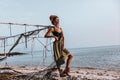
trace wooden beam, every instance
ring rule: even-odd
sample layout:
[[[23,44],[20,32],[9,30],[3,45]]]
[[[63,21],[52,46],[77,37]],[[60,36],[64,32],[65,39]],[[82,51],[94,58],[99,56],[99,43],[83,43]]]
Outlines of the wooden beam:
[[[50,24],[49,26],[41,25],[29,24],[23,24],[19,23],[7,22],[0,22],[0,24],[4,24],[13,25],[25,26],[29,26],[42,27],[50,27]]]

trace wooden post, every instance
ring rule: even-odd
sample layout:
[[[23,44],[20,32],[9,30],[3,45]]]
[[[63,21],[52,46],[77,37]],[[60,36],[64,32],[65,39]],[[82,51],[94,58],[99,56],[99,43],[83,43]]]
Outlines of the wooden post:
[[[4,40],[4,56],[6,56],[5,47],[5,37]]]

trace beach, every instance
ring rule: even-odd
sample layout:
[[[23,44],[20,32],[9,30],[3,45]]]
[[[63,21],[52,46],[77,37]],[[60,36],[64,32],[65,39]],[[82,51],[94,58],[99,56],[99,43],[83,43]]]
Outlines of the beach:
[[[34,55],[32,55],[28,52],[24,55],[20,55],[10,56],[8,57],[4,60],[0,61],[0,80],[120,80],[120,63],[119,65],[120,57],[120,46],[111,46],[109,47],[102,47],[86,48],[70,49],[74,56],[71,66],[71,76],[61,77],[59,76],[59,72],[51,66],[52,62],[54,62],[53,59],[53,54],[50,54],[52,53],[47,54],[46,58],[43,57],[42,52],[34,52]],[[62,65],[63,70],[65,66],[66,65]]]
[[[49,75],[49,77],[45,77],[45,74],[50,71],[50,70],[44,67],[45,68],[38,67],[22,66],[0,66],[0,80],[120,80],[120,72],[118,71],[103,70],[91,68],[71,68],[71,76],[61,77],[60,77],[58,72],[57,70],[53,70]]]

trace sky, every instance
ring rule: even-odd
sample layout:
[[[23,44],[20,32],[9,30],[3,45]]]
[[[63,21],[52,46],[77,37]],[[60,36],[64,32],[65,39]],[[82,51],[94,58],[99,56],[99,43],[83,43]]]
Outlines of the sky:
[[[36,24],[47,25],[51,25],[50,21],[49,20],[49,16],[52,14],[59,16],[60,20],[60,27],[62,27],[64,32],[65,40],[65,44],[67,48],[75,48],[88,47],[105,46],[116,45],[120,45],[120,0],[0,0],[0,22],[12,22],[21,23]],[[2,36],[6,33],[8,29],[7,28],[9,27],[6,27],[6,29],[2,28],[1,30],[0,28],[0,36]],[[15,31],[17,30],[13,30],[11,31]]]

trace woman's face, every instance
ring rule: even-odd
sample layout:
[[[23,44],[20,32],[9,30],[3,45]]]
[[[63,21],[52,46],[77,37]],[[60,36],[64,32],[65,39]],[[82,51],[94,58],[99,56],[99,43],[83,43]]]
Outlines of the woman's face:
[[[59,17],[55,18],[54,22],[53,20],[53,25],[55,25],[59,24],[59,18],[57,18]]]

